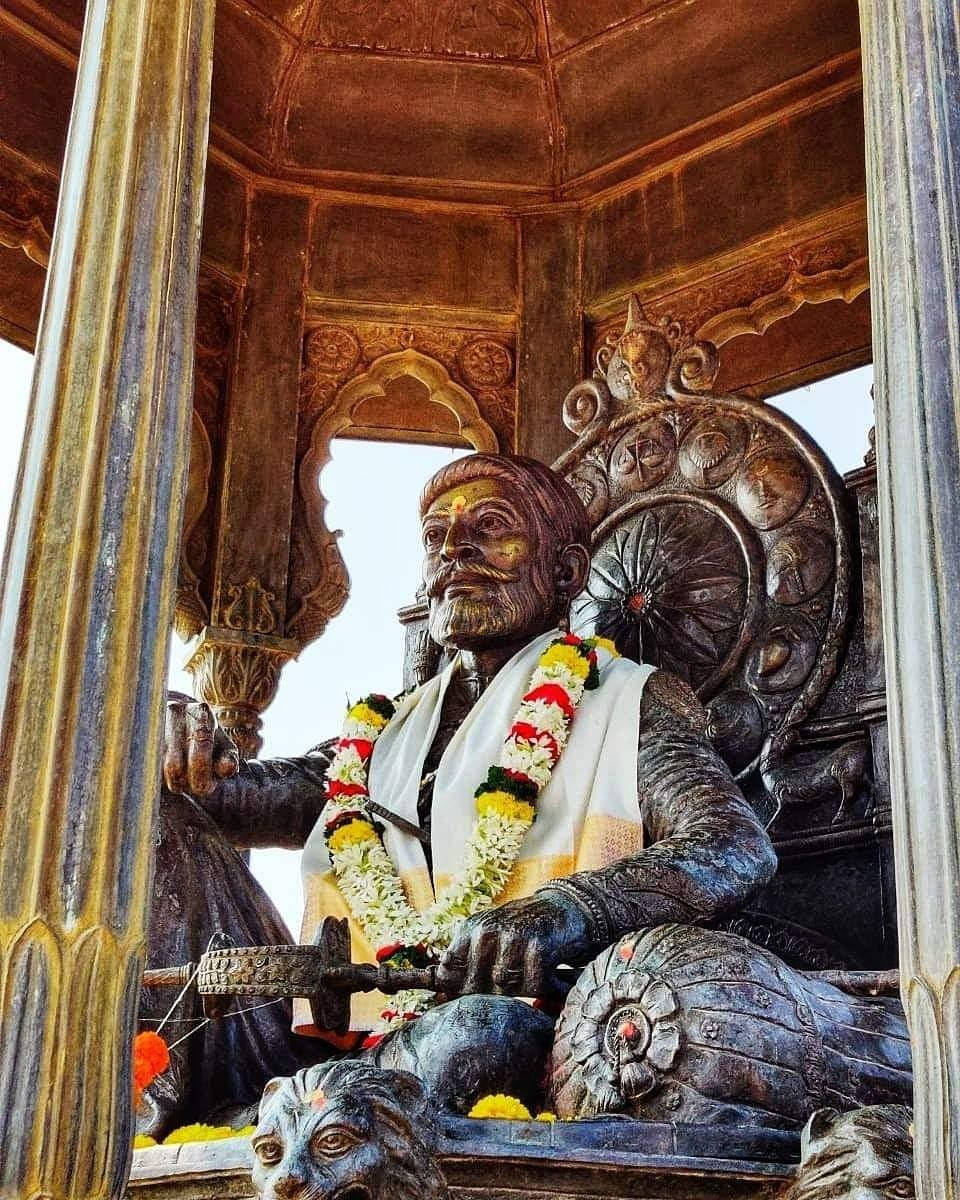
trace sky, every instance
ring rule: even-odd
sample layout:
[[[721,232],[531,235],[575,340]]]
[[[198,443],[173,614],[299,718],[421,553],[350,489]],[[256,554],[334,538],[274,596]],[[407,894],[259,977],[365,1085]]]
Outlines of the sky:
[[[351,578],[351,593],[344,611],[330,623],[324,635],[284,669],[276,699],[263,716],[264,757],[296,755],[339,732],[346,700],[374,691],[393,693],[401,687],[403,636],[395,612],[414,598],[419,582],[420,560],[418,497],[426,478],[457,453],[445,448],[337,440],[321,481],[328,504],[326,517],[329,528],[344,530],[340,544]],[[779,396],[770,401],[804,426],[842,473],[862,465],[873,417],[870,395],[872,368],[864,367]],[[0,340],[0,391],[6,415],[6,436],[0,442],[0,535],[5,536],[27,408],[32,357]],[[253,851],[251,866],[296,935],[302,907],[299,877],[299,851]],[[192,693],[191,677],[182,670],[190,649],[172,635],[170,685]]]

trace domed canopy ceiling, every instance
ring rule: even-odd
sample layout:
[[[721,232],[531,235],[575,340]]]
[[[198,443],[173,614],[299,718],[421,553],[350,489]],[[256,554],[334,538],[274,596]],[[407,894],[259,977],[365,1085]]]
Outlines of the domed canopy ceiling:
[[[435,194],[523,202],[587,194],[637,170],[637,155],[737,109],[761,93],[770,93],[858,47],[857,6],[852,0],[554,0],[220,0],[218,15],[213,112],[218,142],[259,172],[353,189]]]

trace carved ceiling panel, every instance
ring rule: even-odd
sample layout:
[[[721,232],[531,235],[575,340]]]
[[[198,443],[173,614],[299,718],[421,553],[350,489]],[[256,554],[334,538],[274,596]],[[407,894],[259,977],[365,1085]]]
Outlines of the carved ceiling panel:
[[[530,60],[536,57],[537,23],[529,0],[353,0],[323,0],[307,30],[307,36],[326,46],[486,59]]]
[[[837,88],[836,63],[859,50],[855,0],[742,0],[738,5],[694,4],[680,0],[366,0],[219,0],[215,46],[212,143],[261,174],[280,178],[307,173],[343,184],[358,175],[361,190],[385,191],[388,186],[462,199],[517,201],[519,188],[529,203],[553,198],[556,188],[589,195],[617,181],[647,149],[683,135],[682,154],[781,110],[788,126],[805,98],[816,105]],[[56,167],[62,154],[74,53],[79,45],[80,5],[74,0],[30,4],[21,29],[5,23],[0,48],[12,47],[0,138]],[[41,41],[52,37],[58,52],[45,53]],[[706,129],[716,119],[724,129]]]

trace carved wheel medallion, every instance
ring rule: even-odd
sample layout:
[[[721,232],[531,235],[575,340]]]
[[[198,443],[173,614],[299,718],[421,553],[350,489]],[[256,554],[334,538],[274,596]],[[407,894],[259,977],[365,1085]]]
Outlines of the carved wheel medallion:
[[[705,497],[673,494],[630,503],[597,529],[593,566],[586,590],[576,605],[576,624],[615,640],[621,652],[638,661],[650,662],[679,676],[704,695],[712,694],[738,664],[745,648],[756,633],[761,583],[760,551],[754,536],[734,513]]]

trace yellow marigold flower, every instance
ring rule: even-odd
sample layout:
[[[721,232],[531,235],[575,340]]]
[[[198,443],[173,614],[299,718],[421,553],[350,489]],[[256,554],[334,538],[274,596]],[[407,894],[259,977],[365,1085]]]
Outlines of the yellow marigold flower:
[[[351,707],[348,711],[348,717],[356,721],[368,724],[380,730],[388,723],[386,718],[364,703],[360,702]]]
[[[492,812],[504,817],[532,823],[535,813],[534,806],[530,803],[519,799],[504,791],[482,792],[476,801],[477,810],[480,815],[485,815]]]
[[[615,658],[621,657],[614,641],[608,638],[602,637],[595,637],[592,639],[596,648],[604,650]]]
[[[339,827],[329,838],[328,847],[330,851],[335,853],[350,847],[377,840],[377,834],[372,824],[365,820],[357,818]]]
[[[173,1145],[191,1142],[200,1142],[222,1140],[235,1137],[248,1136],[253,1132],[254,1126],[250,1125],[237,1129],[227,1126],[213,1126],[201,1123],[196,1123],[181,1127],[171,1132],[163,1141],[163,1145]]]
[[[536,1118],[537,1121],[549,1123],[554,1123],[557,1119],[556,1114],[550,1111],[544,1110]]]
[[[583,679],[589,674],[590,666],[586,658],[581,654],[577,648],[568,644],[560,643],[552,646],[541,656],[540,665],[546,667],[556,664],[563,665],[574,674]]]
[[[481,1097],[467,1115],[472,1118],[518,1120],[531,1120],[531,1114],[525,1105],[517,1098],[503,1094],[493,1094]]]
[[[134,1136],[133,1147],[136,1150],[148,1148],[158,1144],[155,1138],[151,1136],[143,1134],[138,1134]]]

